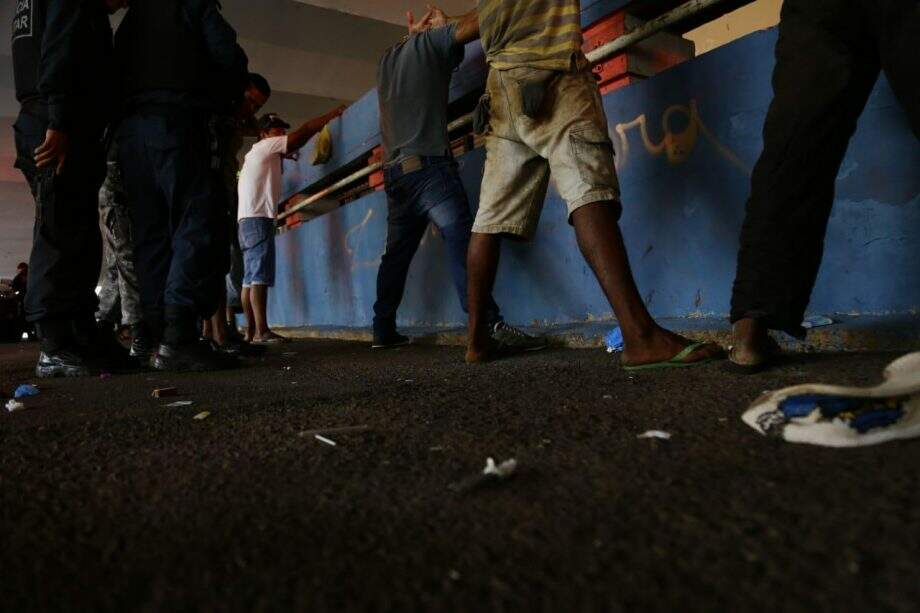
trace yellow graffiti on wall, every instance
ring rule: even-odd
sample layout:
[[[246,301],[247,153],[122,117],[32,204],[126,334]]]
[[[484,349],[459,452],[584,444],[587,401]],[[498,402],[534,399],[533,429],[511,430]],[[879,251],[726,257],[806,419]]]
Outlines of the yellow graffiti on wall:
[[[631,151],[628,132],[637,128],[646,151],[652,155],[666,155],[668,162],[675,165],[685,163],[694,151],[701,136],[711,143],[719,153],[723,157],[747,175],[751,175],[751,168],[732,151],[720,142],[706,126],[700,117],[696,100],[691,99],[688,105],[672,105],[666,109],[661,118],[661,128],[664,135],[661,141],[657,143],[653,142],[649,135],[646,114],[642,114],[632,121],[615,125],[613,130],[615,139],[619,145],[616,165],[619,170],[628,163]],[[672,129],[673,119],[681,115],[686,119],[686,127],[678,132]]]
[[[371,268],[378,267],[382,256],[369,260],[361,260],[356,258],[356,247],[352,247],[351,238],[360,236],[367,227],[374,216],[374,209],[369,209],[362,221],[358,224],[350,228],[343,236],[344,248],[347,255],[352,261],[352,268],[361,267],[367,267]]]
[[[631,121],[613,125],[612,136],[617,152],[615,161],[617,169],[621,169],[628,164],[631,154],[630,132],[638,130],[643,147],[648,154],[655,156],[665,155],[669,164],[678,165],[686,163],[698,146],[701,137],[710,143],[722,157],[746,175],[750,176],[752,169],[729,148],[721,143],[700,118],[696,99],[691,99],[687,105],[676,104],[666,108],[661,117],[661,132],[663,136],[660,142],[654,142],[649,135],[647,115],[643,113]],[[367,230],[374,215],[374,209],[367,211],[362,221],[349,229],[342,237],[345,252],[352,261],[352,268],[377,268],[380,263],[380,257],[369,259],[359,259],[356,253],[357,249],[353,242]],[[422,239],[421,248],[432,238],[437,235],[437,230],[432,226]],[[681,129],[675,129],[674,125],[681,116],[687,124]]]

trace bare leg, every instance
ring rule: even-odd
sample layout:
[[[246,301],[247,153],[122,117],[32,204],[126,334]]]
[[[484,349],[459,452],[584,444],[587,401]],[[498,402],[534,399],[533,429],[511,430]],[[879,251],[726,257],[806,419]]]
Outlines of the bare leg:
[[[243,287],[241,294],[241,301],[247,325],[245,339],[247,342],[251,342],[255,335],[255,322],[251,297],[252,292],[250,287]]]
[[[500,257],[501,235],[484,234],[472,232],[467,260],[468,276],[468,304],[469,316],[468,345],[465,359],[469,363],[481,362],[487,357],[490,336],[488,312]]]
[[[237,314],[231,306],[227,306],[225,311],[226,323],[228,329],[231,333],[237,329],[236,316]]]
[[[219,304],[217,309],[213,315],[208,319],[202,321],[202,337],[211,340],[219,346],[225,345],[227,341],[227,336],[226,323],[223,319],[222,315],[226,308],[226,294],[225,289],[221,288],[219,296]]]
[[[255,321],[255,340],[259,341],[268,339],[275,336],[270,329],[267,322],[267,306],[268,286],[254,284],[251,289],[251,296],[252,310]]]
[[[591,267],[612,307],[623,332],[624,342],[623,365],[638,365],[667,360],[679,353],[690,344],[689,340],[662,328],[654,321],[648,312],[636,286],[617,219],[616,208],[602,202],[587,205],[576,210],[571,217],[581,252]],[[708,345],[688,356],[684,361],[693,362],[722,355],[722,349],[714,345]]]
[[[732,343],[730,358],[735,370],[742,373],[754,373],[768,366],[770,362],[779,352],[779,348],[769,335],[768,329],[762,320],[751,318],[746,318],[737,321],[733,324]]]

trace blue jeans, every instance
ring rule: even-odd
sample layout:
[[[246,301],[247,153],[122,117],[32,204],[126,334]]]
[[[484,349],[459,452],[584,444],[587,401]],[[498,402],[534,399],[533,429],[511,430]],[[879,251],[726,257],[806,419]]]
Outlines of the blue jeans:
[[[388,201],[388,230],[386,250],[382,258],[377,281],[377,300],[374,306],[374,331],[384,333],[395,330],[396,313],[403,296],[409,267],[430,222],[435,224],[446,243],[451,274],[463,310],[467,313],[467,280],[466,261],[472,226],[472,218],[466,193],[458,175],[456,162],[450,157],[423,157],[423,168],[404,175],[399,167],[392,167],[385,170]],[[500,309],[490,297],[488,316],[491,323],[501,322]]]
[[[256,285],[273,287],[275,282],[275,220],[271,218],[258,217],[239,219],[239,239],[244,261],[244,270],[242,286],[247,288]]]

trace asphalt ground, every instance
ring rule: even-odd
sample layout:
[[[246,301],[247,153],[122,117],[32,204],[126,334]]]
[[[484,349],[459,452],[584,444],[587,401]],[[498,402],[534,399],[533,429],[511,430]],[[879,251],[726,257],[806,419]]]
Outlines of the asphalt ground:
[[[627,376],[612,357],[599,350],[552,350],[482,366],[465,366],[458,347],[417,346],[375,353],[362,344],[300,340],[226,373],[173,375],[148,373],[102,379],[43,381],[34,407],[0,418],[0,610],[220,611],[363,610],[412,611],[717,611],[916,611],[920,603],[920,440],[849,450],[799,446],[761,437],[740,421],[741,411],[763,391],[802,382],[874,383],[893,354],[798,355],[771,372],[745,378],[725,373],[719,365]],[[6,397],[17,384],[33,380],[35,349],[30,345],[0,345],[0,388]],[[459,494],[450,487],[481,471],[487,458],[518,460],[519,472],[509,480]],[[368,431],[327,435],[337,446],[316,440],[309,430],[367,425]],[[673,434],[670,440],[640,440],[637,435],[653,428]],[[176,386],[181,396],[156,401],[151,389]],[[192,400],[192,406],[167,408],[175,400]]]

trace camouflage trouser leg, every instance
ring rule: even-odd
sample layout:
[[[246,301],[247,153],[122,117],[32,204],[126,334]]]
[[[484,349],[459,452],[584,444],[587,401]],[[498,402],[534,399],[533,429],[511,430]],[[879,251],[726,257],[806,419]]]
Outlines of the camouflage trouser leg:
[[[142,320],[139,294],[139,286],[134,263],[133,244],[130,217],[120,169],[117,162],[109,160],[106,179],[100,191],[100,201],[99,205],[104,247],[104,265],[99,309],[97,319],[128,326],[137,324]]]

